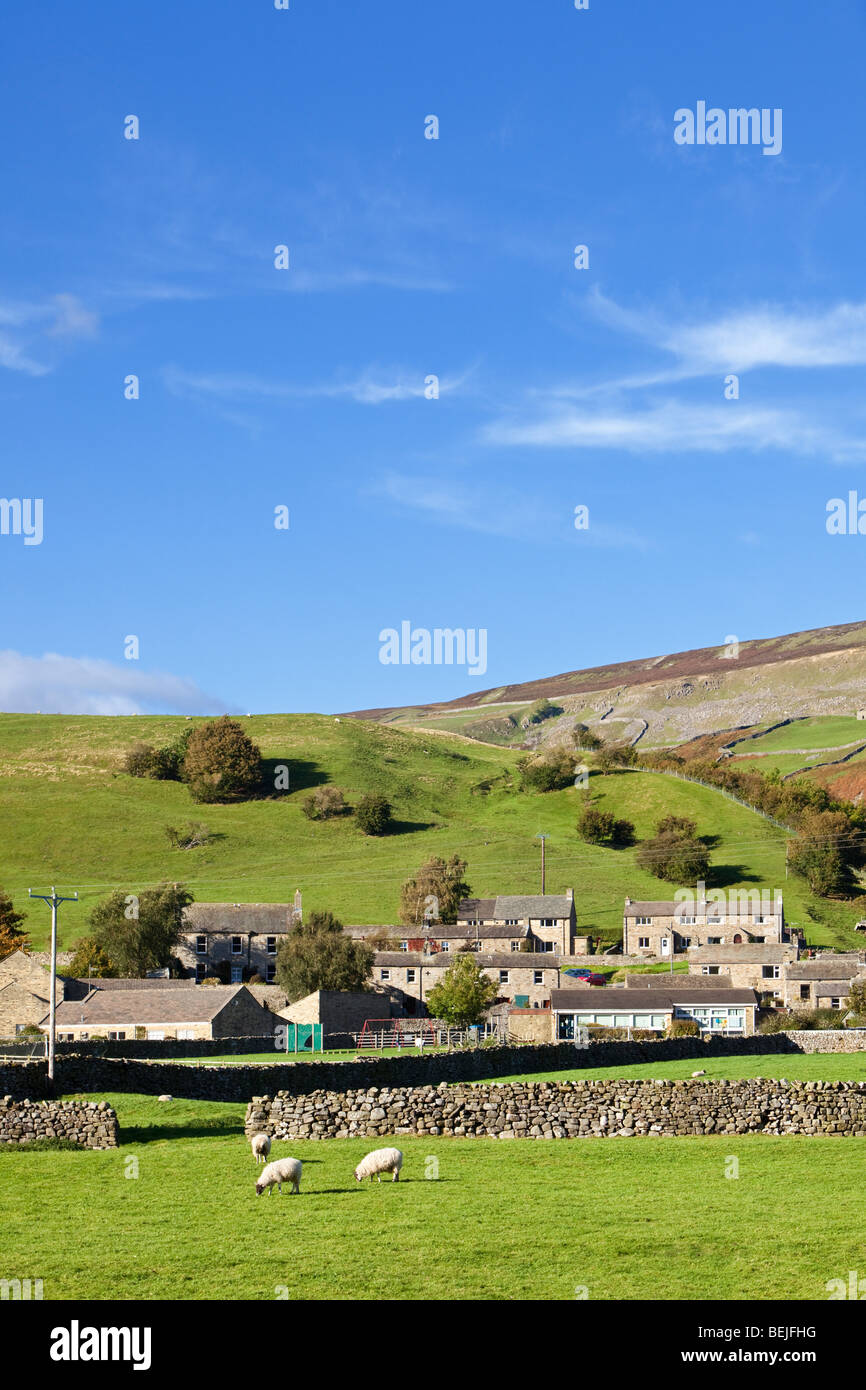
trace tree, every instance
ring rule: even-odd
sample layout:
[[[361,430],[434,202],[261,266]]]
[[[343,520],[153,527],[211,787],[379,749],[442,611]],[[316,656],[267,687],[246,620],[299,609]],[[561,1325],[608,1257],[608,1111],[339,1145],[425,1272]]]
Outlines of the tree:
[[[849,1009],[861,1025],[866,1021],[866,976],[851,981],[846,1002]]]
[[[78,941],[71,961],[64,972],[69,977],[82,979],[89,978],[111,978],[117,974],[108,956],[92,937],[85,937]]]
[[[389,829],[391,822],[392,809],[388,801],[382,796],[374,794],[366,794],[360,798],[355,813],[357,824],[364,834],[374,836],[382,835]]]
[[[788,856],[789,867],[800,876],[806,878],[812,891],[824,896],[841,895],[845,890],[849,875],[849,869],[862,863],[864,840],[862,829],[851,824],[851,819],[842,812],[826,811],[811,811],[803,814],[800,819],[798,837],[790,844]]]
[[[183,762],[183,779],[188,782],[193,799],[200,802],[219,802],[248,799],[260,791],[262,778],[261,751],[250,739],[236,720],[224,716],[193,729],[190,734]]]
[[[684,838],[695,838],[697,831],[697,823],[689,818],[675,815],[669,815],[658,822],[656,829],[657,835],[663,835],[670,834]]]
[[[124,894],[122,890],[115,891],[95,907],[90,916],[91,936],[94,943],[108,958],[114,971],[121,977],[144,977],[148,971],[168,967],[182,929],[184,908],[193,903],[193,895],[181,884],[162,883],[155,888],[142,891],[140,895]]]
[[[135,743],[125,757],[123,767],[126,774],[137,777],[145,777],[157,780],[179,780],[189,741],[193,732],[192,727],[183,732],[173,744],[157,748],[142,742]]]
[[[600,772],[607,772],[635,765],[638,760],[638,755],[635,749],[626,743],[616,743],[603,746],[596,755],[595,765]]]
[[[340,788],[332,786],[324,786],[317,789],[308,797],[304,801],[302,807],[304,814],[311,820],[327,819],[341,815],[345,812],[346,806],[343,792]]]
[[[431,1016],[456,1027],[465,1027],[479,1022],[486,1011],[495,1001],[498,991],[497,983],[481,972],[474,953],[458,953],[441,980],[429,993],[427,999],[428,1012]]]
[[[30,947],[29,934],[20,929],[21,925],[26,919],[26,915],[15,910],[11,897],[0,886],[0,960],[18,950],[29,951]]]
[[[563,708],[553,704],[546,698],[541,698],[532,704],[521,719],[521,727],[525,728],[563,714]]]
[[[318,990],[345,991],[361,991],[366,990],[373,965],[374,952],[366,942],[354,940],[345,934],[339,921],[331,912],[311,913],[306,923],[293,929],[279,947],[276,966],[277,981],[288,997],[290,1003]]]
[[[471,889],[464,877],[467,867],[467,862],[454,853],[448,861],[436,856],[429,858],[414,875],[404,882],[400,896],[399,919],[402,924],[420,926],[425,919],[439,921],[445,924],[456,923],[459,902],[470,895]]]
[[[634,825],[627,820],[615,818],[612,813],[588,806],[583,812],[577,823],[578,835],[588,843],[597,844],[625,845],[632,843],[634,838]]]
[[[579,722],[573,726],[572,735],[575,747],[582,751],[594,751],[600,748],[602,744],[602,740],[588,728],[586,724]]]
[[[644,842],[637,850],[636,860],[639,867],[662,879],[681,884],[698,882],[707,878],[709,874],[709,855],[706,845],[700,840],[668,832]]]
[[[522,791],[543,792],[562,789],[573,784],[576,772],[574,752],[561,746],[541,754],[523,758],[518,763]]]

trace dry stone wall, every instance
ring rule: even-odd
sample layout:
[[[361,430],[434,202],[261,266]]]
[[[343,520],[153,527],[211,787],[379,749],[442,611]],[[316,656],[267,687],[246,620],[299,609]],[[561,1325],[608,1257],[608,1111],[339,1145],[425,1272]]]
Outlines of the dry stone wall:
[[[28,1099],[16,1101],[9,1095],[0,1098],[0,1144],[24,1143],[39,1139],[64,1139],[74,1141],[88,1148],[103,1149],[118,1147],[118,1125],[116,1113],[106,1102],[70,1102],[47,1100],[35,1102]]]
[[[303,1096],[285,1092],[254,1098],[248,1107],[245,1124],[246,1134],[265,1133],[275,1138],[312,1140],[411,1135],[548,1139],[598,1137],[736,1135],[749,1133],[866,1136],[866,1083],[820,1082],[793,1083],[758,1079],[734,1082],[693,1079],[677,1081],[583,1081],[405,1088],[376,1087],[342,1093],[319,1091]]]

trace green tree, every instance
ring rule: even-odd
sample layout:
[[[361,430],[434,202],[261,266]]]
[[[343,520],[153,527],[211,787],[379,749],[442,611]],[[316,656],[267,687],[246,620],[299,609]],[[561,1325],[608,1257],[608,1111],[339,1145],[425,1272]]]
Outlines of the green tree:
[[[402,924],[420,926],[425,919],[450,924],[456,923],[459,902],[470,895],[471,888],[464,878],[468,864],[455,853],[448,861],[437,856],[430,857],[413,876],[404,882],[401,889],[399,911],[399,920]]]
[[[579,722],[573,726],[572,735],[575,747],[582,751],[594,751],[600,748],[602,744],[602,740],[588,728],[586,724]]]
[[[430,992],[427,998],[427,1007],[430,1015],[452,1026],[465,1027],[479,1022],[497,997],[498,987],[496,982],[481,972],[474,953],[457,953],[441,980]]]
[[[391,825],[392,808],[384,796],[373,794],[367,794],[361,797],[357,805],[355,815],[357,824],[364,834],[372,836],[377,836],[385,834]]]
[[[576,772],[574,751],[560,746],[540,754],[524,757],[518,761],[518,768],[521,780],[521,789],[530,792],[544,792],[566,788],[574,783]]]
[[[0,960],[18,950],[29,951],[30,947],[29,933],[21,930],[21,925],[26,919],[26,914],[17,912],[10,896],[0,886]]]
[[[668,815],[659,821],[656,828],[657,835],[665,835],[669,834],[683,838],[694,839],[698,831],[696,822],[686,817],[675,815]]]
[[[864,837],[862,831],[843,812],[829,811],[810,811],[803,814],[800,819],[797,838],[790,843],[788,858],[789,866],[793,871],[807,880],[812,891],[824,896],[839,896],[845,892],[851,868],[859,866],[863,860]]]
[[[603,746],[596,755],[595,766],[601,772],[605,773],[636,765],[638,761],[637,751],[629,745],[624,743],[616,743]]]
[[[624,845],[634,843],[634,825],[625,819],[617,819],[610,813],[590,806],[584,810],[577,823],[578,835],[588,843],[597,844]]]
[[[108,956],[92,937],[85,937],[78,941],[71,961],[64,972],[67,976],[80,979],[93,978],[111,978],[117,974]]]
[[[250,739],[236,720],[224,716],[192,729],[183,762],[183,779],[188,782],[193,799],[200,802],[220,802],[248,799],[260,792],[262,780],[261,751]]]
[[[643,842],[638,848],[635,858],[639,867],[664,880],[681,884],[695,884],[700,880],[705,880],[709,874],[709,855],[706,845],[700,840],[668,832]]]
[[[846,1002],[848,1008],[853,1014],[857,1022],[862,1026],[866,1020],[866,978],[857,978],[851,981]]]
[[[327,785],[318,788],[308,797],[303,802],[302,809],[306,817],[312,820],[328,819],[343,814],[347,808],[342,790],[334,786]]]
[[[312,913],[306,923],[293,929],[278,948],[276,968],[277,981],[288,997],[290,1003],[318,990],[363,992],[368,986],[375,953],[364,941],[356,941],[344,933],[341,923],[329,912]]]
[[[90,916],[91,937],[95,945],[105,954],[117,975],[123,977],[144,977],[148,971],[169,966],[182,929],[184,908],[193,903],[193,896],[183,885],[163,883],[154,888],[145,890],[138,895],[126,894],[119,889],[95,906]]]

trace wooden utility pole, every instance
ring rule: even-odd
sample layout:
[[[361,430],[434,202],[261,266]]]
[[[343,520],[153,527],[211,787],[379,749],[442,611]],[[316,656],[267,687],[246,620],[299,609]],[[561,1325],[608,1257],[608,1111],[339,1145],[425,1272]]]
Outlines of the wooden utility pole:
[[[541,842],[541,895],[545,896],[545,841],[549,836],[545,833],[539,833],[536,838],[540,838]]]

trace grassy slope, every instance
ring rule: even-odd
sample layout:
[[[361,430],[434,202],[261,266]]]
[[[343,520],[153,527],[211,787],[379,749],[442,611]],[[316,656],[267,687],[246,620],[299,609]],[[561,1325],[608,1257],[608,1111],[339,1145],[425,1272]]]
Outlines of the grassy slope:
[[[394,922],[401,883],[429,854],[460,852],[469,862],[469,880],[476,894],[538,891],[540,831],[548,833],[548,892],[574,886],[580,926],[613,939],[621,930],[623,897],[656,898],[672,895],[672,887],[637,869],[634,849],[617,851],[584,845],[574,831],[582,794],[573,789],[533,797],[517,792],[513,750],[314,715],[258,716],[243,722],[268,759],[290,766],[291,791],[237,806],[195,806],[184,785],[132,779],[119,772],[122,754],[132,741],[169,742],[185,724],[179,719],[1,715],[0,722],[0,881],[21,907],[28,887],[79,888],[83,904],[61,909],[61,946],[68,946],[86,930],[87,907],[115,886],[131,892],[163,878],[187,881],[200,901],[287,901],[300,886],[306,909],[330,907],[347,922]],[[800,880],[784,878],[784,834],[770,823],[712,790],[654,774],[624,773],[590,779],[599,805],[633,821],[642,839],[665,813],[689,814],[702,832],[716,837],[712,853],[719,887],[785,889],[788,920],[807,926],[810,941],[850,944],[853,913],[842,905],[818,903]],[[393,803],[401,832],[380,838],[364,837],[349,818],[318,824],[305,819],[300,806],[311,787],[325,781],[340,785],[353,803],[363,791],[382,791]],[[196,851],[170,851],[163,828],[190,818],[202,819],[222,837]],[[35,946],[46,944],[48,911],[36,903],[28,911]],[[822,920],[810,926],[809,908]]]
[[[866,721],[841,716],[798,719],[792,723],[773,730],[737,747],[737,751],[775,751],[784,752],[788,750],[840,748],[844,745],[859,742],[866,742]]]
[[[783,1054],[770,1053],[751,1056],[676,1060],[579,1069],[568,1069],[558,1072],[491,1078],[496,1081],[545,1082],[562,1081],[636,1079],[681,1079],[691,1077],[696,1069],[705,1070],[707,1078],[744,1079],[758,1077],[804,1081],[849,1081],[866,1082],[866,1052],[845,1054]]]
[[[305,1162],[301,1194],[255,1198],[255,1167],[242,1134],[244,1106],[180,1101],[161,1106],[150,1097],[106,1096],[117,1107],[123,1147],[110,1152],[0,1152],[5,1272],[44,1280],[44,1299],[274,1299],[282,1286],[291,1300],[573,1299],[582,1285],[591,1299],[826,1299],[826,1282],[857,1267],[862,1253],[862,1178],[866,1140],[767,1136],[567,1141],[398,1139],[406,1158],[401,1182],[356,1185],[351,1169],[370,1145],[370,1140],[275,1143],[272,1157],[290,1153]],[[740,1159],[737,1181],[724,1177],[732,1152]],[[138,1159],[138,1177],[126,1177],[128,1157]],[[438,1180],[424,1180],[433,1159],[438,1160]],[[772,1240],[759,1239],[772,1211]],[[688,1220],[683,1222],[683,1203],[671,1196],[687,1194]]]

